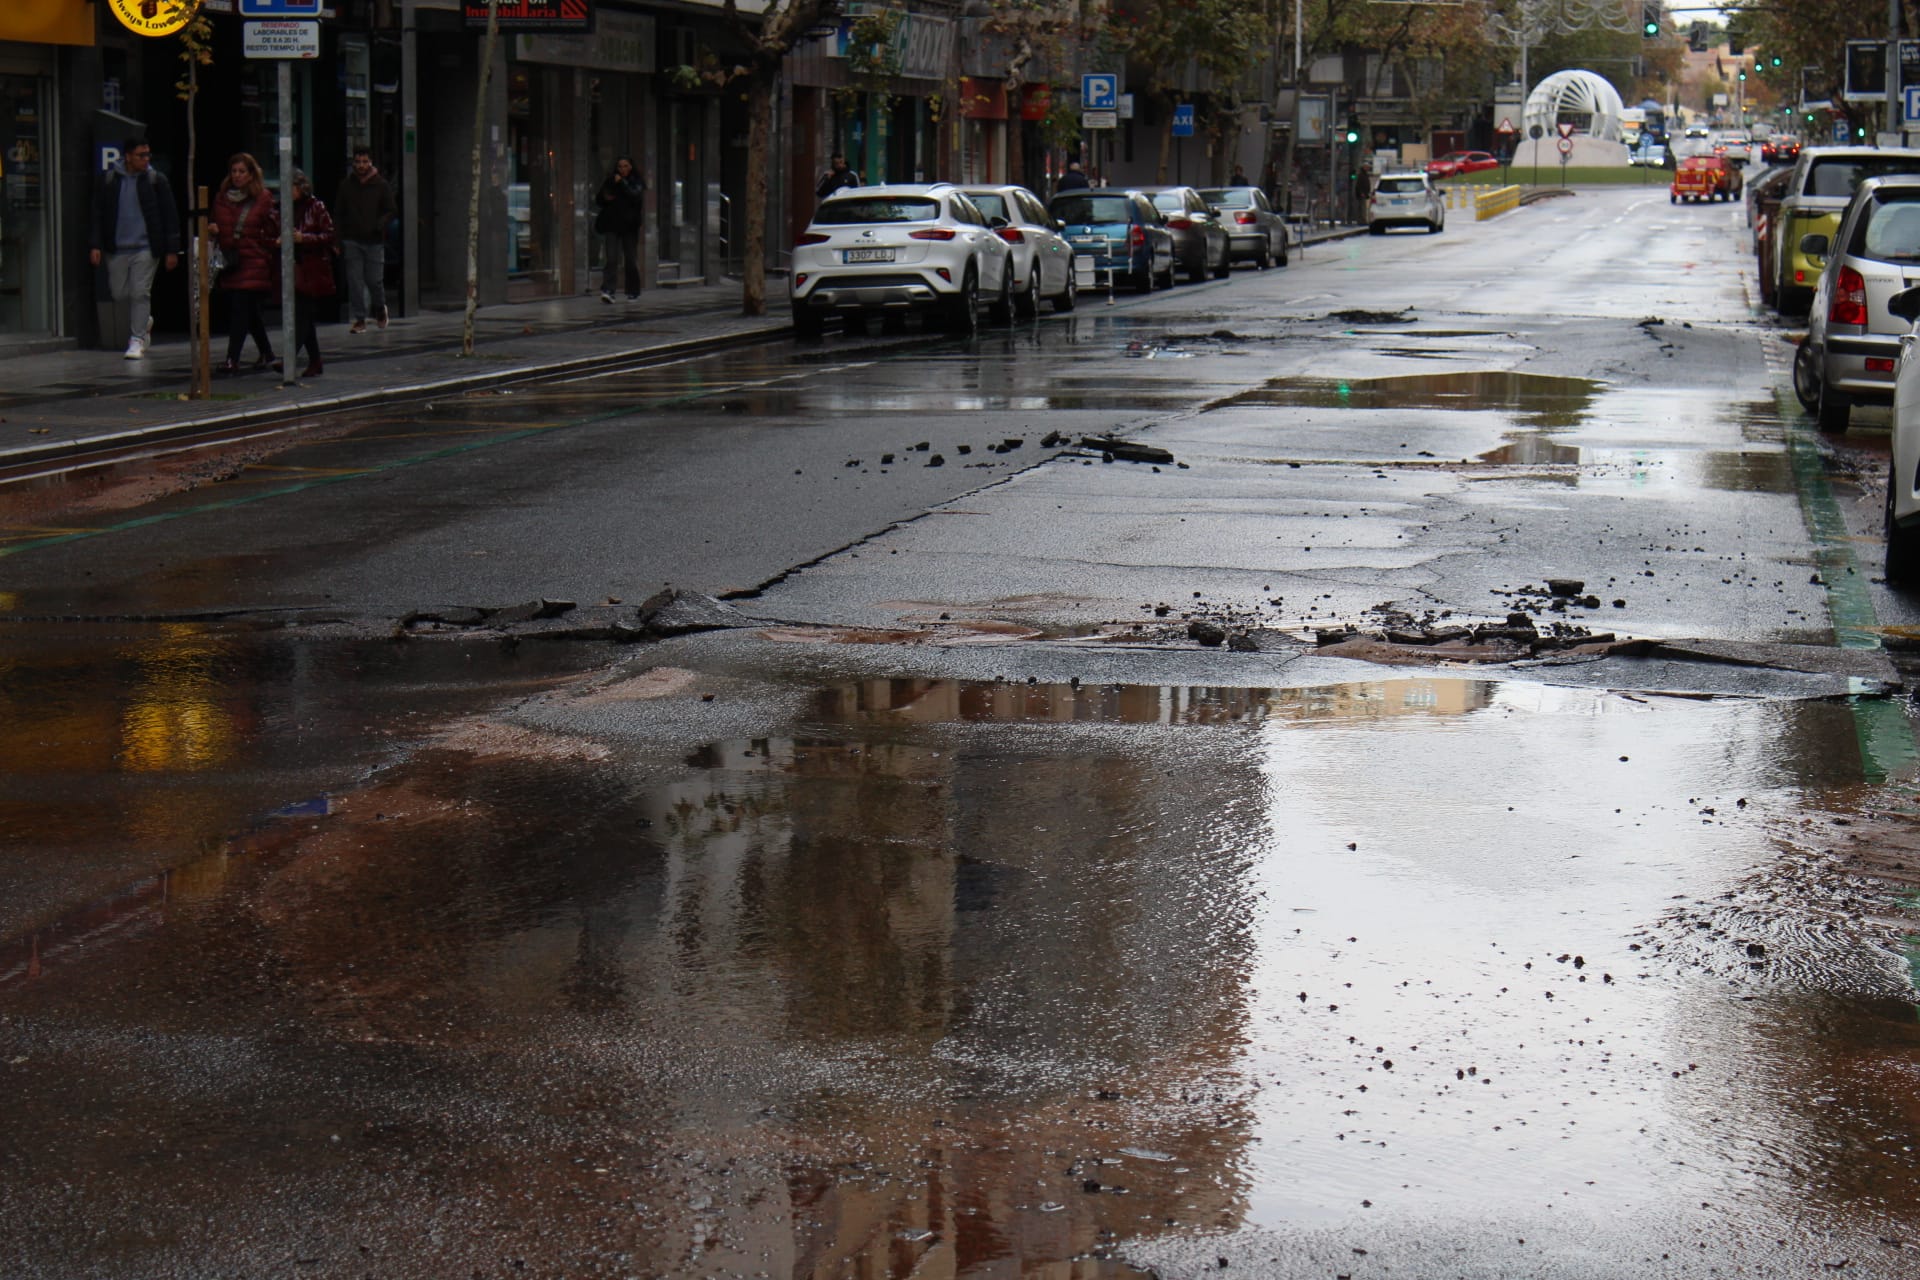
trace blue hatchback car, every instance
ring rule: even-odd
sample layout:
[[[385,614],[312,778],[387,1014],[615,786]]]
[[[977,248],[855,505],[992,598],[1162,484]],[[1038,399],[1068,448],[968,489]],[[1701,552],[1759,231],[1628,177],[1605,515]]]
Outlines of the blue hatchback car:
[[[1173,285],[1176,260],[1173,235],[1150,196],[1134,189],[1084,188],[1057,193],[1049,203],[1049,210],[1076,256],[1091,255],[1096,272],[1110,272],[1109,280],[1117,284],[1122,277],[1142,292]]]

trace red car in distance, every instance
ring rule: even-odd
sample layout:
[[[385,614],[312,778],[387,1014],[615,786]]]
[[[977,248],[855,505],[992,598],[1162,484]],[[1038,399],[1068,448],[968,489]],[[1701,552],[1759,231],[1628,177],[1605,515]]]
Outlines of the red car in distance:
[[[1430,161],[1424,166],[1429,178],[1444,178],[1499,167],[1500,161],[1492,154],[1482,151],[1454,151]]]

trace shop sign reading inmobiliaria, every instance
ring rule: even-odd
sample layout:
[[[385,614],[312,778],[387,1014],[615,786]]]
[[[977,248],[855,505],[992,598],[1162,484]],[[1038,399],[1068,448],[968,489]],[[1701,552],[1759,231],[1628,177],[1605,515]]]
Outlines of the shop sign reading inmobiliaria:
[[[498,0],[498,25],[500,30],[519,33],[588,34],[594,30],[591,0]],[[470,30],[485,30],[489,17],[487,0],[463,0],[465,26]]]
[[[161,37],[177,33],[187,25],[199,7],[199,0],[106,0],[108,7],[123,26],[140,36]]]

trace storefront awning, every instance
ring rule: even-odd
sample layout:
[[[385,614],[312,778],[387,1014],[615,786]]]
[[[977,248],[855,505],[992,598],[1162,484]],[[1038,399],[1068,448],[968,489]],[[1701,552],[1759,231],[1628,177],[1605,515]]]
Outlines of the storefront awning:
[[[91,46],[95,43],[95,18],[91,0],[5,0],[0,5],[0,41]]]

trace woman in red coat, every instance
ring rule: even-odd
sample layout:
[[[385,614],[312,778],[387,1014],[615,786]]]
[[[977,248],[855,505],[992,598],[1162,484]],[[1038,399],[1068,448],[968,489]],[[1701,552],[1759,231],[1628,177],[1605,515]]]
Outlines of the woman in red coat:
[[[304,172],[296,169],[291,177],[294,192],[293,215],[295,254],[295,356],[303,346],[310,361],[301,376],[312,378],[324,372],[314,313],[320,301],[336,295],[332,261],[336,244],[335,224],[325,204],[315,198],[310,180]]]
[[[227,293],[230,305],[227,358],[219,371],[230,374],[237,372],[245,338],[251,333],[257,349],[255,368],[265,368],[275,363],[264,320],[265,305],[277,290],[280,226],[279,210],[273,194],[267,190],[259,164],[249,153],[236,153],[229,161],[228,174],[213,202],[212,217],[219,247],[228,266],[220,274],[219,287]]]

